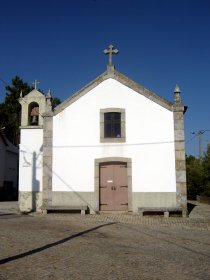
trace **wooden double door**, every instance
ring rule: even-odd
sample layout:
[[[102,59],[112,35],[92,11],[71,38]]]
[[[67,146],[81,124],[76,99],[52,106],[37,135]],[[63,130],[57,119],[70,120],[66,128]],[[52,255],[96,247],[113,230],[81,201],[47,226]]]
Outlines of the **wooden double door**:
[[[104,163],[100,164],[100,199],[99,197],[100,209],[102,211],[124,211],[128,210],[128,190],[127,167],[127,163],[117,162],[111,162],[109,163]]]

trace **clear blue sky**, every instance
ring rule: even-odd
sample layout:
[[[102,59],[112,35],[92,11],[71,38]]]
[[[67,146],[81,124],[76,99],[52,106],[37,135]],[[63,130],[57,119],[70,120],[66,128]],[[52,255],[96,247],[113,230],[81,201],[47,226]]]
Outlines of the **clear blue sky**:
[[[183,103],[189,107],[185,119],[186,153],[198,156],[198,136],[189,141],[193,136],[190,132],[202,129],[210,129],[210,0],[65,0],[39,0],[33,1],[27,0],[0,0],[0,102],[5,98],[5,85],[3,81],[10,84],[13,77],[17,75],[30,84],[36,79],[40,81],[39,88],[46,92],[50,88],[54,96],[64,100],[92,80],[105,71],[108,63],[108,57],[103,54],[103,50],[111,43],[121,52],[113,58],[116,69],[142,85],[168,100],[173,102],[173,93],[176,82],[180,85]],[[205,150],[207,142],[210,142],[210,132],[203,133],[203,150]]]

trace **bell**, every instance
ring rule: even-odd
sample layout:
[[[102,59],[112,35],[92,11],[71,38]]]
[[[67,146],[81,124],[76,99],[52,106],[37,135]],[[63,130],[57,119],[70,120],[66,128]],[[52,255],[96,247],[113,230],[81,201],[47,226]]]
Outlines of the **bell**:
[[[33,117],[32,115],[31,124],[32,125],[38,125],[38,117],[39,116],[35,115]]]

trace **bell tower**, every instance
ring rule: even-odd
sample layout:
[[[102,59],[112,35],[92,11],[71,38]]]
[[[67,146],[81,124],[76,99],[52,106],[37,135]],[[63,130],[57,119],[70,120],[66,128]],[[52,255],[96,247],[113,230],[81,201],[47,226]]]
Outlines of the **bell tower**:
[[[40,127],[43,126],[43,117],[42,117],[45,112],[46,103],[46,99],[44,95],[36,89],[34,89],[28,94],[24,97],[23,98],[21,93],[20,96],[19,101],[22,107],[21,120],[21,128],[23,127],[27,127],[34,128],[38,126]]]
[[[21,117],[20,136],[20,145],[19,152],[20,150],[19,165],[20,166],[19,173],[19,207],[21,212],[38,211],[42,204],[43,168],[44,155],[46,149],[44,140],[46,121],[46,114],[52,113],[51,100],[52,99],[50,90],[46,96],[36,89],[36,84],[34,89],[24,97],[20,94],[19,102],[22,107]]]

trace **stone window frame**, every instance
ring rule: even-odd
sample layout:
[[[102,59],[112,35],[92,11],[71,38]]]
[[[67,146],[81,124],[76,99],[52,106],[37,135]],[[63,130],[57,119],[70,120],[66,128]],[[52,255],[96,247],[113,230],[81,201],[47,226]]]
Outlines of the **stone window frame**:
[[[125,119],[125,109],[123,108],[103,108],[105,109],[100,109],[100,142],[103,143],[119,143],[126,142],[126,138]],[[113,113],[111,112],[121,113],[121,136],[120,138],[110,137],[104,137],[104,114],[107,113]]]

